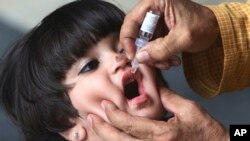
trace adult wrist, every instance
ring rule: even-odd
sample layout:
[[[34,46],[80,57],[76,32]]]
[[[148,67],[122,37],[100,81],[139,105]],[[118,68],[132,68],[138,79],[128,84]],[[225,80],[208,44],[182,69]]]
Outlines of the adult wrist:
[[[216,37],[213,43],[212,42],[212,46],[214,46],[221,47],[222,45],[222,41],[220,29],[219,24],[217,20],[217,18],[213,10],[212,11],[212,7],[207,6],[205,7],[204,8],[206,12],[204,13],[208,13],[205,15],[208,15],[208,19],[210,19],[208,21],[210,25],[208,29],[207,27],[207,30],[212,30],[214,37]]]

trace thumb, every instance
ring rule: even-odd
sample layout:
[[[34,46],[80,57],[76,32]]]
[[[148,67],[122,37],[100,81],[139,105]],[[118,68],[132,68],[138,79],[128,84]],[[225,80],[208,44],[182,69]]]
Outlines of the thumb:
[[[176,47],[174,47],[174,41],[171,41],[171,39],[169,36],[165,36],[165,37],[158,38],[154,40],[151,41],[140,50],[136,56],[136,59],[141,63],[149,63],[153,64],[157,62],[165,62],[171,57],[176,55],[177,53]]]
[[[175,115],[179,115],[177,114],[180,113],[183,107],[185,107],[184,105],[190,100],[188,100],[172,91],[166,88],[161,88],[160,91],[161,100],[165,109],[171,112]]]

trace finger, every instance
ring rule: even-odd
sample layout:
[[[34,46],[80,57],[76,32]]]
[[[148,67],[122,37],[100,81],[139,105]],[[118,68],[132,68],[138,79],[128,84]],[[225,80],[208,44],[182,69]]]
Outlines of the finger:
[[[181,64],[181,60],[179,56],[176,55],[171,57],[168,59],[169,64],[172,66],[179,66]]]
[[[120,35],[120,40],[123,47],[127,53],[129,58],[130,59],[132,59],[134,57],[135,51],[135,44],[134,46],[135,40],[138,36],[140,28],[140,26],[144,18],[147,11],[147,8],[148,6],[141,2],[137,4],[135,8],[132,9],[127,15],[124,20],[124,22],[121,28]]]
[[[179,66],[181,63],[181,61],[179,57],[178,56],[174,56],[170,58],[166,61],[156,62],[155,61],[154,66],[160,69],[165,70],[169,69],[174,66]]]
[[[166,124],[168,124],[162,121],[157,121],[144,118],[140,117],[132,116],[116,108],[112,103],[107,101],[103,101],[102,104],[104,108],[105,106],[105,112],[110,122],[116,127],[133,136],[138,138],[146,140],[147,138],[148,140],[152,139],[152,135],[156,132],[160,132],[162,126]]]
[[[124,25],[123,23],[120,34],[120,39],[122,46],[125,50],[128,56],[127,57],[131,60],[134,56],[136,47],[135,46],[135,40],[138,35],[139,31],[138,32],[139,28],[139,24],[134,21],[124,21]],[[133,27],[131,28],[126,28],[128,27]]]
[[[161,88],[160,90],[161,100],[165,109],[171,112],[176,115],[180,115],[181,113],[181,109],[182,111],[183,107],[185,108],[185,106],[182,105],[184,105],[191,100],[186,99],[183,97],[170,90],[166,88]]]
[[[122,132],[115,128],[110,125],[99,117],[91,114],[89,115],[88,116],[88,120],[92,126],[93,131],[104,141],[142,141],[140,140],[135,138],[123,132]]]
[[[176,18],[174,14],[174,7],[172,1],[166,1],[164,14],[164,18],[168,28],[170,30],[175,26]]]
[[[140,28],[140,27],[147,12],[150,9],[157,11],[164,11],[164,1],[160,0],[153,0],[149,1],[140,1],[127,15],[124,20],[124,22],[121,28],[120,35],[120,40],[122,44],[123,47],[128,54],[129,59],[131,59],[134,57],[135,51],[135,47],[134,43],[136,38],[140,36],[138,36]]]
[[[162,70],[166,70],[172,68],[170,67],[179,66],[181,63],[181,61],[179,57],[178,56],[174,56],[170,58],[166,61],[152,62],[153,61],[149,62],[151,61],[146,62],[148,65],[156,67]]]
[[[165,42],[165,38],[158,38],[155,40],[151,41],[146,45],[137,53],[136,57],[138,61],[138,62],[142,63],[149,62],[162,62],[167,61],[167,59],[176,54],[171,55],[173,54],[170,51],[169,53],[168,47],[162,45],[162,42]]]
[[[171,64],[167,61],[162,61],[164,62],[155,62],[154,65],[155,67],[162,70],[166,70],[171,68]]]
[[[180,39],[179,31],[175,26],[169,33],[169,34],[164,37],[158,38],[149,42],[146,46],[143,47],[137,55],[136,57],[140,55],[138,54],[145,51],[148,53],[148,57],[146,58],[147,57],[141,58],[145,60],[139,60],[141,59],[137,58],[139,62],[144,62],[152,60],[153,61],[159,61],[159,62],[168,60],[170,57],[174,56],[180,52],[184,51],[183,50],[183,45],[185,42]],[[175,33],[176,32],[178,33]]]

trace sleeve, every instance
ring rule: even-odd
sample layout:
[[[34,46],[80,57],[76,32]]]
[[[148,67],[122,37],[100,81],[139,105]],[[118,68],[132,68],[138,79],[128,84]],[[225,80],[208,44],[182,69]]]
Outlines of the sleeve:
[[[213,6],[209,7],[214,13],[217,19],[219,26],[221,35],[222,43],[222,47],[217,45],[213,45],[207,50],[203,52],[195,53],[183,53],[183,62],[184,72],[187,80],[191,88],[195,90],[200,95],[207,98],[211,98],[220,94],[224,92],[229,92],[239,90],[250,86],[250,0],[245,3],[224,3],[217,6]]]

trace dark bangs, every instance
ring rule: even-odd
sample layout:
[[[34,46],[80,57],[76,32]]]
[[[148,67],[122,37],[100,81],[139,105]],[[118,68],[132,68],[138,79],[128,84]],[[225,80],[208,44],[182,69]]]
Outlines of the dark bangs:
[[[66,5],[58,9],[43,19],[41,23],[36,27],[13,48],[8,55],[5,60],[4,66],[0,77],[1,78],[0,87],[1,92],[0,99],[1,103],[6,110],[21,127],[27,140],[52,140],[61,140],[61,137],[55,133],[63,131],[73,126],[68,120],[79,116],[76,110],[72,105],[69,98],[66,93],[66,88],[61,82],[65,78],[65,74],[75,61],[84,55],[89,48],[108,35],[112,33],[119,33],[124,17],[124,13],[113,5],[104,1],[94,0],[79,0]]]
[[[119,33],[124,17],[125,16],[123,12],[112,4],[103,1],[95,0],[80,0],[82,1],[77,1],[64,6],[58,9],[43,20],[40,26],[38,26],[37,31],[33,34],[38,35],[35,42],[36,49],[38,49],[38,55],[46,57],[38,57],[43,58],[42,63],[46,63],[49,67],[51,65],[52,69],[58,64],[67,64],[67,68],[62,68],[67,70],[70,65],[85,54],[87,50],[103,38],[112,33]],[[60,69],[55,71],[62,71],[61,66]],[[59,78],[63,78],[60,75]]]

